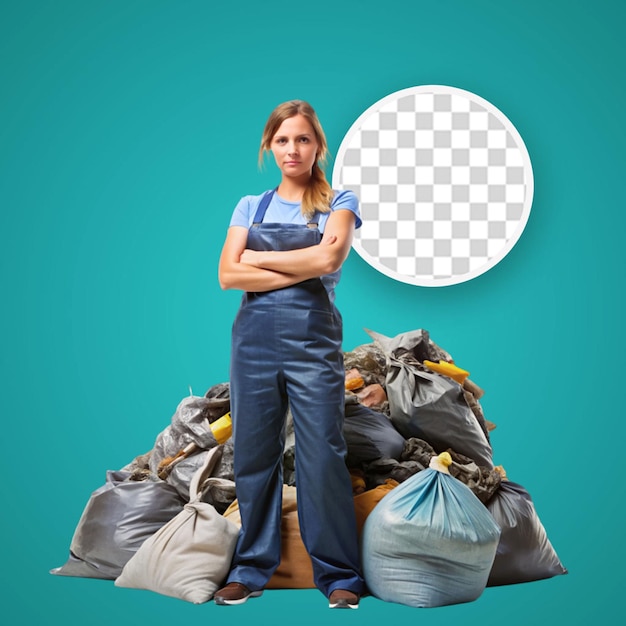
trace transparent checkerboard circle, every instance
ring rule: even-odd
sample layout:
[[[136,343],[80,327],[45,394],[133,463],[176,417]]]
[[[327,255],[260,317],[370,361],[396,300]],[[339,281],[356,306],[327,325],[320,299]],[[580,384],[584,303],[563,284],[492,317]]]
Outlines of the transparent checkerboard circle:
[[[507,117],[492,104],[473,93],[449,86],[427,85],[398,91],[380,100],[364,112],[351,127],[341,143],[333,169],[333,188],[354,190],[360,200],[363,225],[355,234],[353,248],[370,265],[395,280],[422,286],[442,286],[461,283],[481,275],[502,260],[520,238],[529,217],[533,193],[533,175],[530,159],[522,138]]]

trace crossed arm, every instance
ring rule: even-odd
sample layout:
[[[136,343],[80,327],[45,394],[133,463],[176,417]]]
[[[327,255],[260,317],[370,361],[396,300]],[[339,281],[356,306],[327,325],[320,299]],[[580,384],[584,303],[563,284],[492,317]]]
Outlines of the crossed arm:
[[[320,245],[288,251],[255,251],[246,249],[248,230],[243,227],[234,226],[229,228],[219,263],[219,282],[222,289],[240,289],[246,291],[267,291],[289,286],[310,278],[318,277],[338,270],[347,256],[352,242],[355,222],[355,216],[350,210],[337,209],[329,215]]]

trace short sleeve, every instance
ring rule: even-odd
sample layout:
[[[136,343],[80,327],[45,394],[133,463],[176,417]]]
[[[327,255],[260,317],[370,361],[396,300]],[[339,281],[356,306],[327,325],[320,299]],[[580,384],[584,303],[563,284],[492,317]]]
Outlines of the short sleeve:
[[[250,215],[253,196],[245,196],[240,199],[233,212],[229,226],[241,226],[247,228],[249,228],[251,222]]]
[[[331,204],[331,210],[333,211],[343,209],[351,210],[355,215],[355,229],[361,228],[362,222],[360,215],[358,198],[354,192],[350,190],[337,190],[335,194],[334,198]]]

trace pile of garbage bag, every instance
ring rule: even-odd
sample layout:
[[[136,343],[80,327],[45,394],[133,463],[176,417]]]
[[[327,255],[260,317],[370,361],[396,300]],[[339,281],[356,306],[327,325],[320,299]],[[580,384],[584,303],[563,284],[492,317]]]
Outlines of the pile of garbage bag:
[[[469,372],[458,367],[450,354],[434,343],[426,330],[418,329],[390,338],[367,330],[373,341],[344,354],[346,389],[344,431],[365,580],[369,592],[380,599],[421,608],[476,600],[486,587],[534,581],[567,573],[546,534],[529,493],[519,484],[508,480],[503,466],[494,466],[490,432],[496,425],[486,419],[479,401],[484,391],[469,379]],[[54,574],[117,580],[143,544],[194,501],[199,499],[227,521],[229,532],[240,525],[233,469],[229,383],[220,383],[210,387],[204,396],[183,397],[167,427],[157,435],[153,448],[119,470],[107,472],[105,484],[92,493],[72,537],[68,561],[50,572]],[[288,410],[283,465],[282,561],[268,588],[314,588],[311,565],[300,536],[296,507],[295,436],[292,417]],[[189,488],[219,445],[221,453],[211,460],[211,478],[194,498]],[[215,571],[227,571],[229,563],[217,563]],[[210,599],[204,592],[201,602]]]

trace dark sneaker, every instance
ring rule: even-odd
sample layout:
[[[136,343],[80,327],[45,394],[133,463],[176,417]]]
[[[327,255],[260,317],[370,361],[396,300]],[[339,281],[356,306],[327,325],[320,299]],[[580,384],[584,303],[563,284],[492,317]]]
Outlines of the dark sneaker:
[[[253,591],[251,590],[243,584],[237,582],[233,582],[228,584],[214,594],[214,600],[217,605],[236,605],[245,603],[250,598],[262,596],[263,590]]]
[[[358,609],[359,605],[359,595],[351,591],[340,589],[336,589],[329,595],[329,608],[341,608]]]

